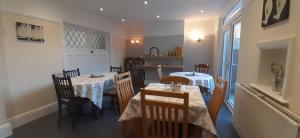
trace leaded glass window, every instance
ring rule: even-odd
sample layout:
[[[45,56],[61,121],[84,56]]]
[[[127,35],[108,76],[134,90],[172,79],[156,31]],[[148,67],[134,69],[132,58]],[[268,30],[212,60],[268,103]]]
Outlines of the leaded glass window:
[[[106,48],[105,44],[106,46],[106,40],[105,36],[98,33],[91,33],[89,36],[91,43],[91,47],[94,49],[104,49]]]
[[[65,25],[65,47],[70,48],[80,48],[99,49],[106,49],[107,41],[107,34],[96,30],[84,28],[79,27],[70,25]]]

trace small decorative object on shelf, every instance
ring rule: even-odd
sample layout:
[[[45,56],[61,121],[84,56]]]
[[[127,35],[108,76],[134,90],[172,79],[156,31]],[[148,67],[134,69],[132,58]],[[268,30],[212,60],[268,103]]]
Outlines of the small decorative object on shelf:
[[[179,47],[174,48],[176,49],[169,49],[168,52],[168,56],[174,56],[179,57],[183,57],[183,48]]]
[[[273,85],[272,87],[273,91],[278,91],[278,92],[282,91],[283,84],[284,72],[285,72],[284,69],[283,65],[277,65],[274,63],[272,63],[271,66],[271,70],[273,74]]]
[[[156,47],[151,47],[150,50],[150,56],[159,56],[159,49]],[[155,52],[157,53],[153,53],[153,51]]]

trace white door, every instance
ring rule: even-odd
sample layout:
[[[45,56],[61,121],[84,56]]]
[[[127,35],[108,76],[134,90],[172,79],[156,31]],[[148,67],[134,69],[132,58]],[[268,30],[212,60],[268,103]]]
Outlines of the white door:
[[[242,0],[241,0],[236,3],[224,18],[223,22],[222,31],[223,29],[222,40],[222,45],[220,61],[220,66],[221,64],[220,71],[220,76],[224,79],[228,81],[228,88],[226,98],[226,102],[232,110],[233,106],[234,108],[235,96],[235,86],[237,75],[238,68],[239,54],[240,43],[241,25],[241,18]]]
[[[109,57],[109,35],[106,33],[101,32],[90,29],[85,28],[67,24],[66,26],[65,24],[65,35],[64,58],[64,67],[66,70],[71,69],[80,68],[81,75],[82,74],[97,73],[109,71],[110,60]]]

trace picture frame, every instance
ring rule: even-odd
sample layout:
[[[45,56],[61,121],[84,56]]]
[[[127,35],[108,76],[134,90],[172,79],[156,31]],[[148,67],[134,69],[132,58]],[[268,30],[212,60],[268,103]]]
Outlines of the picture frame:
[[[16,22],[16,35],[18,40],[29,41],[39,42],[43,42],[45,41],[44,36],[44,27],[42,26],[34,25],[20,22]]]
[[[266,27],[288,19],[289,17],[290,4],[290,0],[263,0],[263,6],[262,17],[262,21],[261,25],[262,27]]]

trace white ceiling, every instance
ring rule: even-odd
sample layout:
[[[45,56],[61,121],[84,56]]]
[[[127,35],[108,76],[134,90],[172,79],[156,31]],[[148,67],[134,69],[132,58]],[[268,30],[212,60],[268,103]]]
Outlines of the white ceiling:
[[[144,0],[63,0],[71,5],[81,8],[89,12],[95,13],[103,16],[111,20],[120,21],[123,17],[129,22],[141,22],[151,20],[157,20],[156,15],[160,14],[160,20],[200,20],[214,18],[218,17],[221,12],[224,8],[222,7],[230,0],[148,0],[148,4],[146,7],[144,4]],[[98,8],[103,8],[103,11],[99,11]],[[201,13],[201,10],[204,10],[204,13]]]

